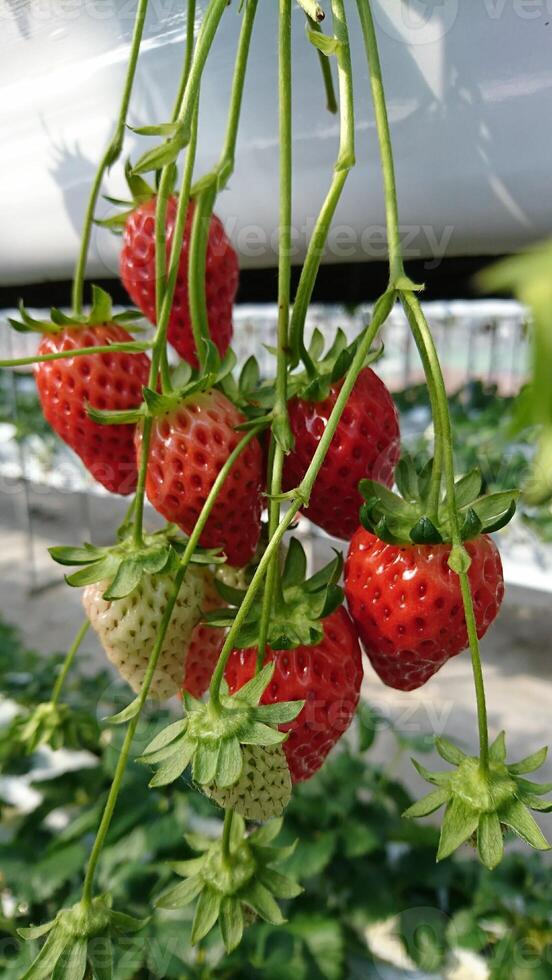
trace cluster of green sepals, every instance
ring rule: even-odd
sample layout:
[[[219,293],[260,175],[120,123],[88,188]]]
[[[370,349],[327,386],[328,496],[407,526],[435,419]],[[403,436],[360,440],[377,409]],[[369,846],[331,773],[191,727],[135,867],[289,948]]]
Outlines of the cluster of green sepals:
[[[176,780],[190,766],[193,780],[199,786],[213,786],[220,789],[225,789],[237,783],[243,771],[243,746],[268,746],[279,745],[288,737],[275,726],[290,722],[298,715],[304,705],[303,701],[283,702],[265,705],[259,703],[273,675],[275,664],[270,662],[234,695],[229,695],[227,686],[223,683],[221,690],[220,705],[215,706],[211,700],[204,704],[185,693],[184,699],[186,717],[170,725],[157,735],[139,759],[146,764],[160,766],[150,782],[150,786],[164,786]]]
[[[307,562],[304,550],[296,538],[291,538],[275,597],[267,638],[268,644],[275,650],[291,649],[303,645],[313,645],[320,642],[324,635],[322,621],[343,603],[343,590],[338,584],[342,574],[343,560],[340,553],[329,563],[309,578],[306,578]],[[226,586],[223,582],[217,581],[216,588],[229,607],[207,613],[205,619],[212,626],[227,627],[232,624],[247,592]],[[261,588],[244,621],[237,632],[236,645],[241,648],[254,646],[258,643],[259,620],[265,591]]]
[[[82,900],[70,908],[60,910],[54,920],[42,925],[18,930],[24,939],[32,940],[48,936],[39,954],[21,980],[82,980],[87,976],[97,980],[109,980],[112,976],[112,939],[140,930],[147,925],[148,919],[139,920],[127,914],[112,910],[109,895],[96,896],[89,902]]]
[[[359,488],[364,500],[360,514],[361,522],[365,528],[387,543],[402,545],[418,544],[423,545],[451,542],[450,507],[446,491],[440,494],[436,513],[430,514],[429,499],[432,481],[433,459],[418,470],[412,457],[404,454],[395,470],[395,480],[401,495],[374,481],[366,479],[360,482]],[[474,469],[455,482],[456,509],[460,519],[460,534],[463,541],[497,531],[506,525],[514,515],[519,491],[511,490],[481,495],[482,477],[479,470]]]
[[[131,324],[135,325],[138,321],[143,320],[143,314],[137,310],[129,309],[117,314],[113,314],[112,305],[112,300],[108,293],[100,287],[93,285],[91,306],[88,314],[72,312],[68,315],[55,306],[50,309],[50,320],[38,320],[30,316],[21,300],[19,304],[20,319],[9,318],[10,325],[18,332],[27,333],[57,334],[68,327],[100,325],[114,323],[124,326]],[[136,352],[150,349],[150,344],[133,341],[130,350]],[[112,345],[114,350],[120,349],[121,345]],[[127,350],[130,345],[126,344],[122,349]]]
[[[292,899],[301,893],[302,889],[293,879],[279,872],[276,867],[292,855],[295,846],[278,847],[273,844],[281,829],[282,820],[273,820],[246,835],[244,820],[238,815],[234,815],[226,850],[221,839],[214,840],[198,833],[185,836],[191,849],[201,853],[197,858],[173,863],[172,868],[184,881],[174,886],[160,897],[157,906],[164,909],[179,909],[197,899],[191,935],[191,943],[198,943],[206,936],[218,921],[226,951],[230,952],[239,945],[247,922],[256,916],[274,926],[285,922],[276,899]]]
[[[547,812],[552,811],[552,802],[543,801],[540,797],[552,791],[552,783],[540,784],[527,780],[523,776],[536,770],[544,763],[547,753],[546,747],[516,763],[508,764],[506,758],[505,733],[501,732],[490,747],[488,770],[483,769],[478,758],[465,754],[460,748],[443,738],[437,738],[435,744],[438,752],[444,760],[456,768],[451,771],[430,772],[413,759],[416,769],[425,780],[437,788],[407,809],[403,815],[412,819],[427,816],[445,805],[446,809],[441,831],[437,860],[445,859],[470,838],[476,845],[481,861],[491,870],[499,864],[503,855],[505,830],[511,830],[527,844],[538,850],[549,850],[550,846],[530,811]]]

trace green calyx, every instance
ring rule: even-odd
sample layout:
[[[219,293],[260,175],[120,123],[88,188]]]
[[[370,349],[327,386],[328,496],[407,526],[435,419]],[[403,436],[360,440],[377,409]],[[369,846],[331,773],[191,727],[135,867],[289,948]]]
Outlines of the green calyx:
[[[206,352],[202,369],[193,369],[187,362],[182,361],[171,375],[171,391],[161,393],[149,387],[144,387],[143,392],[144,402],[135,409],[110,411],[96,409],[89,405],[87,409],[88,415],[94,422],[105,425],[114,425],[136,423],[147,417],[155,418],[166,415],[178,409],[185,401],[213,388],[221,386],[223,381],[232,371],[236,362],[235,354],[230,348],[222,361],[216,346],[210,341],[202,339]]]
[[[107,601],[120,599],[130,594],[139,584],[143,576],[156,575],[175,575],[188,542],[175,525],[168,525],[160,531],[143,536],[143,544],[137,548],[130,532],[131,526],[123,525],[117,545],[107,547],[97,547],[87,543],[77,547],[56,546],[49,549],[50,556],[60,564],[66,566],[80,566],[79,570],[66,576],[66,582],[73,587],[82,587],[106,580],[110,583],[103,596]],[[212,564],[223,560],[215,550],[197,549],[191,559],[194,564]]]
[[[111,937],[136,932],[144,927],[149,919],[140,920],[126,914],[111,910],[110,896],[105,895],[94,898],[91,902],[82,901],[67,909],[62,909],[53,920],[43,925],[17,930],[23,939],[33,940],[47,936],[43,946],[33,963],[21,980],[45,980],[54,976],[60,980],[81,980],[87,975],[98,980],[104,980],[112,974]]]
[[[505,737],[502,731],[490,748],[488,772],[482,769],[479,759],[467,755],[456,746],[442,738],[436,739],[436,748],[443,759],[456,767],[451,771],[430,772],[413,760],[415,767],[422,777],[437,788],[407,809],[403,815],[409,818],[425,817],[446,805],[437,857],[438,861],[447,857],[468,840],[473,839],[482,863],[491,870],[499,864],[503,855],[505,831],[510,830],[535,849],[547,851],[550,847],[530,810],[545,812],[552,810],[552,803],[539,798],[552,790],[552,784],[537,784],[522,777],[538,769],[546,759],[547,749],[542,749],[517,763],[507,765]]]
[[[278,925],[285,921],[276,900],[295,898],[303,889],[292,879],[275,870],[275,866],[290,857],[295,847],[277,847],[271,844],[281,830],[282,820],[274,820],[246,836],[244,820],[234,813],[226,854],[221,840],[214,840],[199,834],[188,835],[186,839],[193,850],[200,852],[200,856],[193,859],[174,863],[172,867],[184,880],[162,895],[156,904],[163,909],[178,909],[197,900],[190,941],[195,945],[208,934],[218,921],[226,951],[230,952],[238,946],[251,913],[271,924]]]
[[[91,715],[73,711],[68,705],[46,702],[37,705],[30,713],[16,716],[0,742],[10,742],[10,754],[30,755],[41,745],[48,745],[55,750],[63,747],[76,749],[95,744],[97,736],[97,722]]]
[[[142,319],[143,315],[138,310],[129,310],[119,314],[113,315],[112,308],[112,300],[108,293],[99,287],[94,285],[92,289],[92,302],[89,314],[73,314],[68,315],[55,307],[50,308],[50,321],[42,321],[32,318],[25,309],[22,299],[19,303],[20,320],[10,318],[9,323],[16,330],[23,333],[58,334],[68,327],[82,327],[116,323],[122,325],[126,325]],[[148,349],[149,345],[134,343],[137,351]],[[129,349],[129,344],[124,344],[125,351]],[[119,345],[113,345],[115,351]]]
[[[267,746],[278,745],[286,739],[286,734],[279,731],[276,726],[292,721],[299,713],[304,705],[303,701],[284,702],[270,705],[258,704],[272,677],[275,663],[270,663],[231,697],[223,684],[219,707],[215,708],[211,702],[203,703],[185,694],[186,717],[162,730],[149,745],[139,761],[151,765],[160,765],[149,784],[153,787],[167,785],[179,778],[190,764],[193,780],[200,786],[213,786],[219,789],[225,789],[237,783],[244,769],[243,746]]]
[[[310,578],[306,578],[307,561],[302,545],[292,537],[276,594],[266,642],[275,650],[291,649],[304,645],[309,646],[320,642],[324,636],[323,620],[343,603],[343,592],[338,583],[341,576],[343,564],[342,556],[338,552],[333,560]],[[222,597],[231,606],[206,614],[206,621],[212,626],[227,627],[233,622],[246,593],[226,586],[219,581],[216,586]],[[236,637],[236,647],[245,648],[257,645],[260,616],[263,600],[263,590],[260,590]]]
[[[305,369],[290,376],[288,388],[289,397],[297,396],[308,401],[316,402],[324,400],[329,396],[331,387],[343,379],[350,367],[363,337],[363,331],[349,345],[345,334],[341,328],[337,331],[335,339],[328,351],[324,354],[324,337],[317,328],[313,332],[308,350],[302,351]],[[383,352],[383,344],[375,350],[370,352],[365,359],[364,367],[368,366],[380,358]]]
[[[96,225],[107,228],[115,234],[121,234],[128,219],[135,209],[156,197],[157,193],[157,186],[153,187],[142,177],[133,171],[130,160],[126,160],[124,172],[129,192],[129,199],[124,200],[104,195],[104,199],[121,210],[107,218],[93,220]],[[177,177],[177,170],[176,165],[171,168],[168,186],[168,195],[174,193]],[[133,131],[139,133],[143,130],[134,129]],[[156,185],[157,183],[158,172],[156,172]]]
[[[437,544],[451,541],[450,509],[446,493],[440,493],[436,513],[429,515],[429,498],[431,487],[433,464],[432,459],[419,471],[410,456],[403,456],[396,469],[395,478],[401,496],[373,480],[362,480],[358,486],[364,500],[360,513],[361,524],[369,531],[385,542],[398,545],[425,544]],[[514,516],[519,490],[510,490],[480,496],[482,480],[480,471],[475,468],[455,482],[455,498],[462,541],[468,540],[485,533],[491,533],[505,526]]]

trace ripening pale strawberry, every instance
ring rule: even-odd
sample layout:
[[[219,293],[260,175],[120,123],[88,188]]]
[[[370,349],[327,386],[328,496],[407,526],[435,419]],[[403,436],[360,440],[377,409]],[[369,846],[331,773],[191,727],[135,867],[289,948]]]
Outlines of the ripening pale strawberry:
[[[146,493],[153,507],[170,522],[179,525],[187,535],[191,534],[204,504],[219,472],[244,435],[235,428],[246,420],[224,394],[215,389],[190,395],[177,408],[153,419],[146,482]],[[237,458],[223,484],[200,539],[201,547],[222,549],[231,565],[241,567],[247,564],[254,555],[260,534],[262,470],[262,454],[258,438],[253,438]],[[140,452],[139,429],[137,445]]]
[[[283,746],[293,783],[309,779],[322,765],[327,755],[349,726],[358,703],[363,674],[361,652],[355,628],[345,608],[341,606],[322,621],[324,636],[318,644],[286,650],[267,650],[266,662],[274,659],[276,665],[272,679],[261,700],[261,704],[306,700],[306,704],[294,720],[280,726],[280,730],[290,732]],[[255,674],[257,647],[232,651],[225,673],[231,694],[235,693]]]
[[[171,575],[143,575],[139,584],[127,597],[107,602],[102,596],[109,583],[102,582],[87,586],[83,595],[84,608],[108,658],[137,694],[140,690],[173,583]],[[150,695],[160,700],[178,693],[182,683],[182,669],[194,630],[201,618],[205,589],[204,571],[192,564],[188,569],[176,602],[150,689]]]
[[[137,479],[137,470],[134,442],[135,424],[103,426],[87,417],[86,405],[103,410],[124,410],[138,407],[142,401],[142,389],[148,382],[150,364],[146,354],[113,352],[86,355],[36,364],[34,370],[39,397],[45,418],[60,438],[75,451],[94,478],[111,492],[126,495],[135,491]],[[123,327],[115,323],[67,326],[57,332],[45,333],[36,352],[41,355],[81,348],[128,342],[133,339]]]
[[[327,454],[314,484],[309,505],[303,512],[310,520],[334,537],[349,540],[358,526],[362,498],[358,489],[358,482],[366,477],[391,487],[393,481],[394,468],[400,456],[400,438],[397,411],[388,389],[375,373],[368,367],[362,370],[349,397]],[[294,449],[286,456],[283,475],[284,490],[291,490],[301,483],[323,434],[343,383],[339,381],[332,385],[328,397],[318,402],[299,397],[292,398],[289,403],[289,419],[295,442]]]
[[[384,683],[399,690],[410,691],[419,688],[449,660],[469,645],[458,575],[448,566],[451,544],[408,545],[388,544],[360,526],[351,541],[345,567],[345,590],[348,606],[370,662]],[[490,536],[483,534],[464,543],[471,560],[468,576],[472,592],[478,637],[483,636],[497,615],[504,593],[502,565],[498,550]]]
[[[152,322],[156,323],[155,226],[156,197],[154,197],[133,209],[126,221],[123,234],[123,245],[120,258],[120,273],[123,284],[135,304]],[[207,245],[205,283],[208,319],[210,336],[223,357],[232,339],[232,311],[238,285],[239,270],[237,255],[225,234],[222,222],[212,215]],[[188,274],[189,244],[193,214],[195,205],[191,202],[188,209],[183,238],[177,282],[168,327],[168,338],[181,357],[196,367],[197,359],[188,304]],[[173,195],[168,202],[166,223],[167,257],[172,246],[177,200]]]

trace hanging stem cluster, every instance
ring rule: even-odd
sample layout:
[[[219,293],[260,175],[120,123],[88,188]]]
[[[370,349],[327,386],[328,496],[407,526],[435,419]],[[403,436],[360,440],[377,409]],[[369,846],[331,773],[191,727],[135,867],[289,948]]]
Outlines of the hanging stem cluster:
[[[312,490],[354,386],[377,335],[397,299],[402,303],[423,363],[433,411],[435,434],[435,455],[430,498],[430,514],[437,511],[443,481],[446,488],[452,538],[450,565],[459,577],[470,644],[478,708],[481,773],[488,772],[489,754],[485,697],[472,598],[468,578],[469,558],[462,544],[455,495],[451,424],[444,380],[430,330],[417,297],[418,288],[406,276],[402,258],[394,166],[379,54],[369,0],[356,0],[367,54],[384,184],[389,254],[389,286],[375,305],[370,323],[363,331],[316,450],[301,484],[287,496],[289,504],[281,516],[283,456],[293,447],[287,409],[289,372],[302,361],[308,373],[315,371],[304,342],[306,316],[336,210],[355,159],[353,81],[345,0],[331,0],[332,51],[337,61],[340,122],[339,148],[331,182],[310,240],[291,314],[292,145],[292,0],[278,0],[280,190],[277,355],[268,480],[269,496],[267,544],[224,642],[210,685],[210,708],[215,715],[222,711],[221,688],[227,663],[239,633],[263,584],[264,594],[260,619],[257,670],[262,666],[279,573],[279,546],[301,509],[308,505]],[[195,0],[188,0],[186,47],[171,124],[161,128],[168,137],[162,148],[147,152],[136,165],[135,171],[160,170],[156,202],[155,233],[156,259],[156,333],[151,348],[150,388],[156,390],[160,377],[164,392],[172,390],[167,355],[167,332],[179,268],[182,240],[191,201],[194,206],[190,240],[188,279],[191,322],[201,367],[208,351],[209,329],[205,291],[206,250],[210,223],[217,195],[233,173],[247,65],[258,0],[245,0],[231,91],[227,126],[220,158],[215,167],[194,184],[200,93],[203,72],[228,0],[209,0],[194,45]],[[138,697],[123,714],[128,724],[113,780],[90,857],[83,888],[83,904],[92,904],[95,872],[116,805],[138,721],[149,692],[175,604],[188,567],[221,488],[237,457],[260,430],[254,427],[245,434],[220,471],[182,555]],[[93,218],[102,181],[108,167],[119,158],[148,2],[139,0],[128,68],[115,135],[101,161],[91,190],[73,288],[74,311],[81,313],[83,283]],[[152,420],[147,414],[143,422],[138,484],[131,512],[134,544],[139,549],[144,543],[143,523],[145,488]],[[167,258],[166,223],[169,200],[175,180],[175,161],[182,149],[186,151],[177,199],[171,249]],[[53,691],[54,704],[84,632],[81,628]],[[222,842],[223,860],[229,861],[233,813],[226,811]],[[319,4],[300,0],[305,12],[314,24],[322,20]],[[86,350],[70,351],[72,357]]]

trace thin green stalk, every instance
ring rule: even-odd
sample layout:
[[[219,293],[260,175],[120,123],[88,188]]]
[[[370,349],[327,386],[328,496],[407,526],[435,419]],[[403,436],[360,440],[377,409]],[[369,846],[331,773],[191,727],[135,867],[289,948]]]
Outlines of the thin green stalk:
[[[207,353],[206,341],[210,341],[210,336],[206,292],[206,259],[211,216],[216,196],[216,187],[214,183],[204,188],[198,195],[195,202],[190,239],[188,270],[188,301],[193,334],[199,365],[203,370]]]
[[[385,193],[390,270],[390,285],[398,291],[419,347],[424,351],[423,364],[432,401],[436,440],[439,444],[437,462],[440,484],[440,469],[443,468],[452,544],[451,559],[457,567],[470,646],[477,705],[480,751],[480,768],[484,774],[488,771],[489,759],[488,722],[484,684],[471,590],[467,573],[462,567],[467,557],[461,538],[455,488],[452,429],[446,389],[440,364],[432,335],[416,293],[406,285],[401,250],[394,163],[377,40],[369,0],[357,0],[368,60],[374,109],[379,142]]]
[[[280,500],[284,455],[282,444],[283,434],[289,426],[287,406],[287,360],[289,325],[291,267],[292,175],[292,55],[291,0],[280,0],[279,11],[279,113],[280,181],[278,293],[277,359],[276,388],[274,409],[273,436],[275,442],[270,483],[268,542],[273,536],[280,521]],[[259,638],[257,656],[257,670],[261,669],[263,663],[278,571],[278,553],[276,549],[267,572],[259,630]]]
[[[155,387],[162,354],[166,347],[166,339],[168,326],[180,263],[181,246],[189,201],[192,177],[197,145],[197,109],[193,121],[191,138],[189,142],[175,217],[167,282],[155,337],[150,375],[150,387]],[[143,518],[147,464],[153,419],[147,415],[143,423],[140,463],[137,483],[134,528],[134,540],[137,547],[141,546],[143,539]],[[170,181],[167,176],[170,168],[164,168],[158,190],[157,205],[168,197]],[[160,242],[165,240],[165,225],[156,221],[156,249],[163,247]]]
[[[377,129],[385,194],[385,202],[390,271],[390,285],[393,286],[404,274],[400,236],[396,183],[389,123],[382,76],[382,72],[370,0],[356,0],[367,54],[371,88]]]
[[[148,0],[138,0],[137,8],[122,99],[113,137],[110,142],[101,160],[93,182],[86,211],[81,239],[81,244],[74,275],[72,294],[73,311],[77,314],[82,313],[84,279],[93,221],[98,198],[105,173],[121,155],[128,109],[134,80],[148,4]]]
[[[281,540],[300,510],[308,506],[311,492],[355,383],[365,363],[366,358],[377,334],[387,316],[392,305],[394,294],[390,294],[389,304],[381,303],[376,304],[373,317],[362,338],[347,373],[329,418],[324,432],[302,481],[298,488],[286,496],[291,499],[291,505],[281,520],[262,557],[227,635],[212,676],[209,698],[214,711],[220,708],[220,689],[226,665],[235,643],[237,635],[251,608],[273,557],[277,553]]]
[[[231,854],[230,847],[233,818],[233,810],[226,810],[224,820],[222,838],[222,853],[223,859],[229,866],[231,862]]]
[[[199,90],[206,60],[210,51],[222,16],[227,6],[227,0],[210,0],[204,15],[183,95],[181,104],[176,121],[181,123],[184,136],[184,146],[188,143],[191,136],[193,118],[196,104],[199,98]]]
[[[337,104],[333,80],[330,58],[321,51],[317,50],[326,97],[326,107],[329,112],[333,114],[337,113],[338,106]],[[309,30],[313,32],[322,34],[323,32],[318,21],[313,19],[307,15],[307,22]]]
[[[93,882],[98,860],[109,828],[119,793],[132,742],[140,716],[149,691],[175,604],[188,567],[221,488],[237,458],[249,443],[257,435],[258,429],[253,429],[247,432],[229,456],[219,473],[204,504],[181,559],[174,583],[164,611],[138,699],[137,713],[130,721],[125,737],[106,804],[90,857],[83,889],[83,901],[91,902]]]
[[[353,87],[349,40],[345,9],[343,0],[332,0],[332,11],[334,35],[340,46],[337,58],[340,112],[340,139],[338,155],[330,188],[323,204],[310,241],[300,278],[292,314],[290,332],[290,343],[294,364],[302,359],[308,369],[312,370],[310,359],[305,347],[303,335],[306,317],[333,218],[349,173],[355,163],[354,130],[354,110]]]
[[[89,621],[85,620],[78,631],[71,646],[68,651],[59,674],[53,688],[50,702],[53,706],[57,704],[66,678],[71,668],[82,641],[90,625]]]
[[[190,72],[194,48],[195,23],[196,13],[196,0],[187,0],[186,36],[185,51],[185,58],[179,87],[175,102],[172,116],[172,120],[176,121],[179,113]]]
[[[91,354],[110,353],[138,353],[145,352],[151,349],[153,345],[149,342],[142,342],[131,341],[105,345],[101,345],[49,353],[41,355],[34,355],[8,360],[0,360],[0,368],[12,368],[83,356]]]

